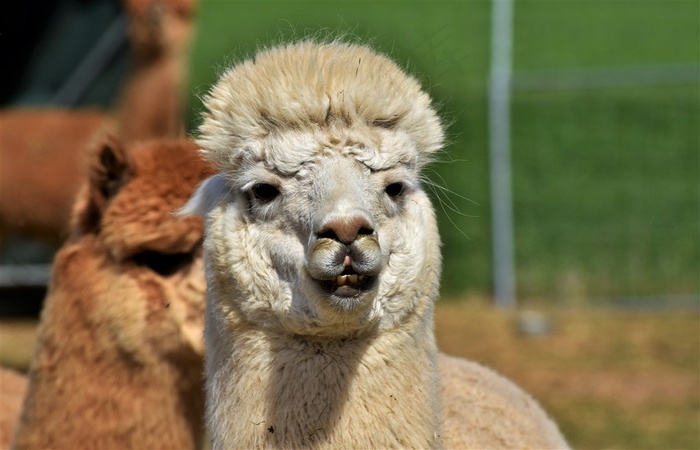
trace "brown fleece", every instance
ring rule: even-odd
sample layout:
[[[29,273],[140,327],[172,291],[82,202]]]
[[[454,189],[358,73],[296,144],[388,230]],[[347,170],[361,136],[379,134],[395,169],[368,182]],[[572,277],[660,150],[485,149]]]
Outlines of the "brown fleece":
[[[38,339],[29,374],[29,384],[14,442],[16,448],[195,448],[201,441],[203,433],[203,401],[201,376],[204,281],[200,255],[201,221],[195,218],[179,219],[170,214],[184,203],[196,185],[210,173],[209,168],[199,159],[196,146],[190,141],[157,141],[125,147],[112,138],[105,138],[91,154],[89,185],[82,189],[74,211],[73,235],[56,256],[50,289],[41,318]]]

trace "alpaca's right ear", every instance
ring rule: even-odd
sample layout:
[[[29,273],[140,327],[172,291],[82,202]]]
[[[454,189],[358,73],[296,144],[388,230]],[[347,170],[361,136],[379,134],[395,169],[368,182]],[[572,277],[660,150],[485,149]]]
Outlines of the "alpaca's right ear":
[[[99,231],[103,214],[107,206],[120,190],[132,176],[134,172],[134,164],[127,150],[116,136],[109,132],[103,132],[94,142],[87,152],[88,162],[88,181],[87,185],[80,194],[74,206],[73,215],[73,230],[79,234]]]
[[[207,179],[200,184],[193,195],[184,206],[177,211],[176,215],[181,217],[188,216],[198,216],[205,217],[230,191],[227,185],[227,182],[221,174],[217,174]]]

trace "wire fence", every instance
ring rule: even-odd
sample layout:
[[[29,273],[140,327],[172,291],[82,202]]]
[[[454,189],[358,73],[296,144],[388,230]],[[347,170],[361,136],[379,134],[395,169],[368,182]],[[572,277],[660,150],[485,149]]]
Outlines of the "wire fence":
[[[668,305],[699,310],[697,275],[700,271],[700,201],[698,167],[700,160],[698,89],[700,66],[697,62],[543,70],[512,70],[514,24],[511,0],[493,1],[491,71],[489,91],[494,296],[497,306],[514,307],[518,298],[569,302],[604,303],[643,307]]]
[[[594,302],[603,300],[633,304],[629,299],[637,297],[639,305],[649,304],[645,299],[654,298],[655,302],[683,305],[692,297],[696,309],[698,304],[699,243],[698,144],[698,67],[670,67],[645,69],[614,68],[519,76],[516,72],[513,81],[512,123],[513,163],[517,168],[513,181],[514,234],[516,241],[515,263],[519,294],[527,298],[553,297],[557,300]]]
[[[445,100],[454,116],[456,143],[448,150],[469,163],[437,166],[449,189],[476,201],[456,208],[473,217],[453,217],[443,231],[445,267],[442,287],[453,285],[455,293],[471,290],[496,297],[507,307],[516,301],[596,302],[652,304],[698,304],[700,263],[700,129],[698,43],[687,46],[696,52],[678,50],[678,35],[698,36],[697,7],[685,2],[602,3],[598,2],[519,2],[502,17],[495,10],[514,5],[512,1],[497,0],[490,5],[482,2],[447,2],[438,6],[418,3],[346,6],[347,22],[368,24],[367,36],[379,36],[376,47],[396,51],[392,56],[415,62],[416,72],[426,73],[426,86],[435,85],[436,100]],[[203,22],[225,19],[227,26],[201,26],[201,33],[218,30],[194,56],[192,78],[203,80],[200,70],[210,77],[213,63],[196,57],[211,52],[219,65],[222,53],[213,44],[252,41],[253,27],[264,27],[268,13],[253,5],[237,5],[236,14],[224,15],[225,4],[213,2]],[[47,266],[0,266],[0,286],[35,284],[48,277]],[[309,15],[293,3],[281,7],[286,18]],[[493,151],[487,176],[486,141],[507,148]],[[486,117],[486,96],[498,106]],[[221,35],[246,30],[248,37]],[[17,263],[6,252],[4,262]],[[245,17],[239,27],[228,24]],[[497,89],[486,95],[486,84]],[[488,55],[493,57],[489,76]],[[193,82],[201,90],[203,81]]]

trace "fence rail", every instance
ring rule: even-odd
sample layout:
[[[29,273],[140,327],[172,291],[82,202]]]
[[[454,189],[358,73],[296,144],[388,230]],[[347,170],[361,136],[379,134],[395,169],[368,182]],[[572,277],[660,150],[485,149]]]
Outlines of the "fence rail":
[[[51,264],[30,264],[10,265],[0,265],[0,288],[15,287],[41,287],[47,285],[50,278],[51,268]]]
[[[519,71],[512,74],[512,89],[519,91],[567,90],[602,88],[613,88],[653,86],[696,83],[700,82],[700,64],[669,64],[667,65],[639,66],[569,69],[561,70]]]

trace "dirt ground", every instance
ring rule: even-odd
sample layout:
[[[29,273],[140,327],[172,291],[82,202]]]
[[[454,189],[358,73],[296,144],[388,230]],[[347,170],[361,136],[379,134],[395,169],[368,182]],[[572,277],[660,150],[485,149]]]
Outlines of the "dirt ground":
[[[473,300],[460,302],[444,300],[439,303],[436,315],[436,332],[440,349],[446,353],[472,359],[491,367],[510,378],[538,399],[557,422],[572,445],[577,448],[674,449],[699,449],[700,445],[700,318],[697,313],[625,313],[597,310],[548,310],[543,316],[550,331],[542,335],[526,335],[518,331],[520,315],[495,310],[485,301]],[[25,370],[28,366],[36,333],[36,319],[0,319],[0,365]]]

